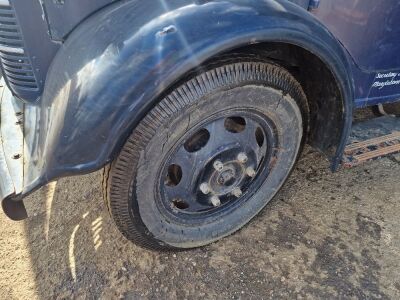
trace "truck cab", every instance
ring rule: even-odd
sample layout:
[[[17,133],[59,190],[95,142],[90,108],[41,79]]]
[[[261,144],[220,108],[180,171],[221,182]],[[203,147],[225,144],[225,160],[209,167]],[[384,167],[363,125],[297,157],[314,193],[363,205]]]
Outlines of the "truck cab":
[[[148,0],[55,0],[30,1],[22,0],[0,0],[0,62],[3,77],[0,118],[0,198],[4,212],[15,221],[28,217],[22,199],[47,183],[62,177],[83,174],[103,169],[104,196],[112,218],[124,236],[144,247],[155,249],[193,248],[213,242],[238,230],[267,205],[285,181],[306,143],[325,154],[333,171],[341,166],[353,166],[365,161],[400,151],[397,119],[390,115],[399,115],[400,85],[400,20],[400,2],[393,0],[376,1],[342,0]],[[362,140],[350,134],[356,127],[358,133],[369,126],[353,124],[354,110],[373,106],[376,112],[387,116],[374,121],[378,134]]]

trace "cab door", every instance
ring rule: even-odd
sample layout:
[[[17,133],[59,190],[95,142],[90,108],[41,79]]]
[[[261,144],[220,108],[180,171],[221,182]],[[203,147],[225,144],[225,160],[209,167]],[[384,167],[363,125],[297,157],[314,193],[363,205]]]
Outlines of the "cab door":
[[[313,14],[319,19],[344,46],[354,61],[353,71],[355,100],[356,107],[362,107],[381,103],[399,101],[400,97],[400,0],[320,0],[318,9],[314,10]]]
[[[400,68],[400,0],[321,0],[319,7],[314,13],[340,41],[350,53],[358,67],[364,71],[370,72],[395,70]]]

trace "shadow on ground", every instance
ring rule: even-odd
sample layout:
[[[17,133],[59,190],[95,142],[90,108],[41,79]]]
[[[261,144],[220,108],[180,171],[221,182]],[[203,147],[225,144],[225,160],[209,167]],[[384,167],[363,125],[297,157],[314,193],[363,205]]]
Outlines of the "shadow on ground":
[[[317,153],[308,149],[283,189],[256,219],[238,233],[210,246],[190,251],[175,253],[160,253],[144,250],[126,241],[114,227],[102,202],[99,173],[80,177],[65,179],[41,189],[27,201],[29,211],[33,216],[24,223],[36,288],[35,294],[40,298],[68,298],[73,297],[134,299],[144,297],[157,299],[182,298],[336,298],[383,299],[400,297],[400,239],[399,235],[400,195],[400,166],[395,158],[370,163],[352,170],[342,170],[332,175],[328,170],[328,163]]]

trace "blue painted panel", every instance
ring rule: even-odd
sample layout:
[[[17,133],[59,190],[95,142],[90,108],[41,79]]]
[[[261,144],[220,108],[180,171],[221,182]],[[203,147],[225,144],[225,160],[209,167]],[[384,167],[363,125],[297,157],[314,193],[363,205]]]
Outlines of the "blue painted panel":
[[[261,1],[257,0],[215,1],[201,5],[189,4],[185,1],[174,1],[174,6],[164,7],[155,1],[127,1],[120,5],[114,4],[83,23],[70,35],[57,54],[48,74],[45,91],[41,103],[28,114],[30,122],[25,127],[35,129],[39,143],[30,148],[31,161],[38,164],[29,166],[29,171],[25,175],[25,185],[24,193],[28,193],[49,180],[68,175],[90,172],[101,167],[114,157],[132,130],[165,90],[199,64],[218,54],[237,47],[265,41],[277,41],[295,44],[319,55],[331,68],[343,94],[344,108],[344,118],[334,126],[342,133],[343,139],[332,143],[332,150],[339,158],[351,125],[352,101],[352,87],[347,54],[339,43],[314,17],[301,8],[286,1]]]
[[[45,0],[43,2],[45,6],[47,17],[50,24],[50,31],[53,39],[58,40],[62,40],[83,20],[96,11],[109,4],[118,0]]]
[[[352,57],[355,64],[352,69],[355,86],[355,100],[356,106],[367,106],[379,103],[396,101],[400,99],[400,20],[400,1],[394,0],[383,0],[379,1],[365,0],[322,0],[319,9],[313,12],[316,16],[335,36],[345,47]]]
[[[322,0],[319,8],[314,13],[342,43],[349,52],[360,69],[371,72],[389,70],[400,69],[400,27],[400,1],[396,0],[382,0],[378,1],[372,0]]]

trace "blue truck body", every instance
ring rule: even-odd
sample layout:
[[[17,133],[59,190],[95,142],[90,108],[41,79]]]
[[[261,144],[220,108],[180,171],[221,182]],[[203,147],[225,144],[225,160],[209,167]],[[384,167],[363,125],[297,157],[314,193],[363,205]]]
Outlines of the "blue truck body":
[[[223,1],[191,0],[151,0],[147,1],[87,0],[0,0],[0,59],[4,79],[15,97],[24,104],[24,124],[25,148],[21,189],[5,187],[6,183],[0,184],[0,197],[3,201],[3,207],[10,216],[11,207],[25,196],[52,180],[65,176],[86,173],[100,169],[115,157],[131,131],[162,95],[194,69],[218,55],[253,45],[269,45],[272,59],[281,60],[280,44],[303,50],[320,61],[332,75],[340,95],[336,104],[326,104],[321,100],[319,116],[315,116],[314,145],[330,157],[334,169],[338,167],[352,124],[353,109],[400,100],[400,18],[400,2],[395,0],[372,1],[344,0],[227,0]],[[309,76],[317,84],[319,69],[310,70]]]
[[[392,76],[400,73],[400,58],[398,54],[400,50],[400,21],[397,17],[400,13],[400,3],[394,0],[376,1],[338,0],[312,1],[306,0],[293,0],[293,2],[305,9],[310,8],[311,12],[342,45],[346,51],[353,64],[349,70],[354,81],[354,102],[357,107],[361,107],[384,102],[398,101],[400,97],[400,77]],[[117,2],[124,2],[115,0],[81,1],[58,1],[47,0],[41,1],[32,1],[14,0],[12,2],[22,31],[26,49],[39,83],[39,89],[31,93],[16,90],[17,95],[27,101],[36,102],[43,92],[45,80],[48,70],[58,50],[68,37],[79,25],[102,9]],[[161,7],[165,4],[164,10],[172,9],[179,1],[157,1]],[[197,1],[180,1],[184,3],[189,4]],[[311,9],[315,3],[319,3],[315,8]],[[213,1],[202,1],[205,3]]]

